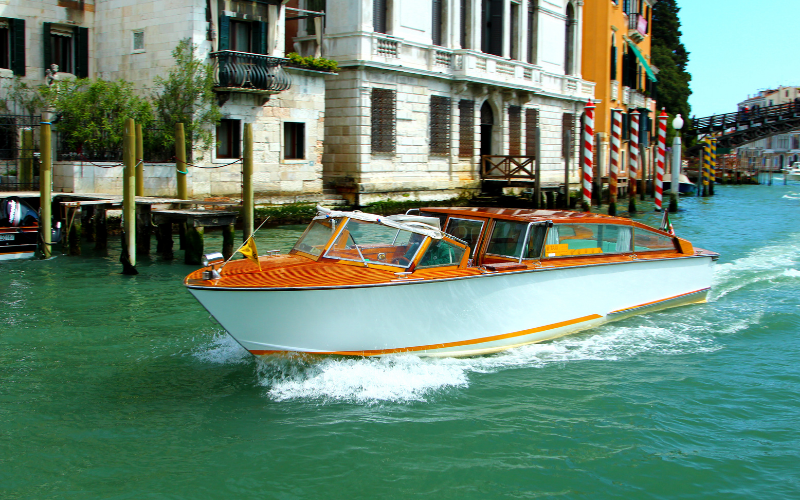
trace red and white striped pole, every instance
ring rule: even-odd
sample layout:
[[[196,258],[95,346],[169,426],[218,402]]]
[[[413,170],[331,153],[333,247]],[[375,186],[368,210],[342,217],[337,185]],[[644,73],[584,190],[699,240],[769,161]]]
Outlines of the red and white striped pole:
[[[610,204],[615,208],[609,210],[616,210],[616,205],[618,190],[618,179],[620,150],[621,128],[621,111],[617,109],[612,109],[612,124],[611,147],[610,176]]]
[[[596,108],[592,100],[589,100],[585,108],[585,119],[582,142],[583,183],[583,198],[584,208],[588,211],[591,204],[593,176],[593,158],[594,124],[594,113]]]
[[[665,158],[665,150],[668,114],[662,108],[662,112],[658,118],[658,128],[657,165],[656,175],[655,198],[656,211],[662,211],[663,189],[663,185]]]
[[[639,143],[639,113],[631,113],[630,116],[631,121],[630,128],[629,159],[629,196],[631,200],[635,199],[638,175]]]

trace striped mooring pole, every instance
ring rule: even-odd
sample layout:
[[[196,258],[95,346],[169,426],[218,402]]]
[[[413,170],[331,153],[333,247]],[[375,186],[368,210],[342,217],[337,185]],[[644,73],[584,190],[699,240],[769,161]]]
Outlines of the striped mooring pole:
[[[590,211],[592,194],[593,176],[593,167],[594,113],[596,108],[592,100],[589,100],[585,108],[585,119],[582,144],[583,184],[582,188],[583,198],[583,211]]]
[[[630,132],[629,155],[629,213],[636,213],[636,191],[638,174],[639,144],[639,113],[630,113]]]
[[[663,199],[663,181],[665,169],[665,155],[667,123],[668,116],[664,109],[658,117],[658,128],[657,162],[655,192],[655,211],[662,211]]]
[[[610,198],[608,211],[609,215],[616,215],[616,206],[618,190],[618,182],[619,162],[620,150],[621,128],[621,110],[617,109],[612,109],[611,114],[612,127],[611,142],[611,155],[609,181],[609,192]]]
[[[702,190],[702,196],[707,197],[709,193],[710,165],[711,152],[710,137],[703,138],[702,170],[702,177],[703,181]]]
[[[710,139],[710,159],[709,182],[709,195],[714,196],[714,187],[716,180],[716,176],[717,156],[716,158],[717,140],[715,136]]]

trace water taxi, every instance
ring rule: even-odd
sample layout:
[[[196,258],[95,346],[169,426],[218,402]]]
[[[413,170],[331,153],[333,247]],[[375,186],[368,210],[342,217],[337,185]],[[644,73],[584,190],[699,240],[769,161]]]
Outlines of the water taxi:
[[[221,255],[185,278],[185,286],[235,340],[255,356],[289,353],[364,356],[409,352],[424,356],[458,356],[481,355],[562,336],[635,314],[707,300],[717,253],[693,247],[689,241],[629,219],[566,211],[486,208],[428,208],[412,214],[382,216],[353,211],[333,211],[318,207],[318,213],[288,254],[276,254],[222,263]]]
[[[15,196],[0,198],[0,260],[24,259],[33,257],[38,247],[39,217],[36,211],[25,201]]]

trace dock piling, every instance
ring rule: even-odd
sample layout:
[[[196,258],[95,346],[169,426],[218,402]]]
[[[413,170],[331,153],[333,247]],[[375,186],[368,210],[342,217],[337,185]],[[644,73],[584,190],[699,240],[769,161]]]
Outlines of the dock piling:
[[[227,260],[232,256],[234,252],[235,230],[235,224],[231,224],[222,228],[223,236],[223,249],[222,251],[224,259]]]
[[[122,253],[119,260],[123,266],[123,274],[135,275],[139,273],[135,270],[136,262],[136,221],[135,198],[136,181],[135,168],[135,121],[130,117],[126,122],[124,127],[123,154],[124,169],[123,174],[123,212]]]
[[[186,175],[188,172],[188,166],[186,162],[186,151],[185,142],[184,123],[177,123],[175,126],[175,147],[177,191],[177,198],[182,199],[188,199],[187,190],[187,182]]]
[[[136,167],[135,169],[136,182],[135,196],[144,196],[144,178],[143,155],[143,140],[142,125],[138,122],[135,127],[135,150]]]
[[[51,136],[51,124],[48,122],[42,122],[40,131],[41,135],[41,149],[40,182],[41,230],[42,252],[43,259],[48,259],[52,253],[52,206],[51,199],[52,189],[51,185],[52,171]]]
[[[244,124],[244,132],[243,143],[244,149],[242,170],[243,174],[242,212],[243,220],[243,241],[246,241],[253,234],[254,228],[254,194],[252,181],[253,169],[253,135],[251,122]]]
[[[18,174],[19,183],[28,186],[33,186],[33,149],[34,145],[33,140],[33,129],[27,128],[22,130],[21,135],[22,143],[20,167]],[[27,187],[24,189],[31,189],[31,187]]]

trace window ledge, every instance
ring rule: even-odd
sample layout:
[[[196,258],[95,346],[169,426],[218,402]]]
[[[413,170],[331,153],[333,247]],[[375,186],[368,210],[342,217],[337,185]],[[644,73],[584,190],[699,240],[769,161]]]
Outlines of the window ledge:
[[[0,69],[0,78],[8,78],[10,79],[14,77],[14,73],[11,69],[1,68]]]

